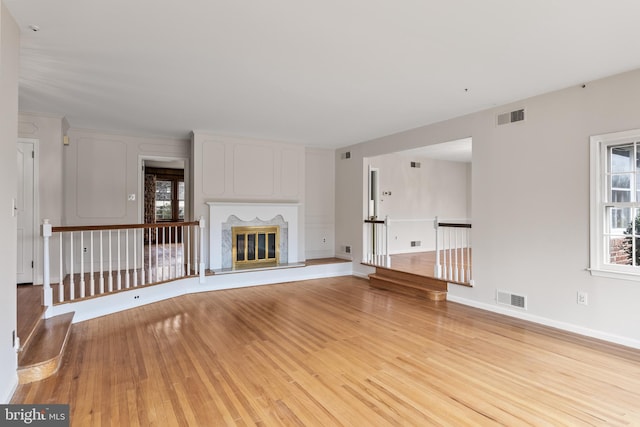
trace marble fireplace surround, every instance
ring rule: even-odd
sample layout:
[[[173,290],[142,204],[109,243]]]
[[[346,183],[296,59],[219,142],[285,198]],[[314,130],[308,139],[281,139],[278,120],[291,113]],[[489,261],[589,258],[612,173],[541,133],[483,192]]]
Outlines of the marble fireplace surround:
[[[280,229],[280,264],[290,264],[298,262],[298,221],[299,203],[247,202],[207,202],[210,208],[209,257],[210,270],[226,270],[232,268],[231,249],[231,227],[236,226],[269,225],[278,225]]]

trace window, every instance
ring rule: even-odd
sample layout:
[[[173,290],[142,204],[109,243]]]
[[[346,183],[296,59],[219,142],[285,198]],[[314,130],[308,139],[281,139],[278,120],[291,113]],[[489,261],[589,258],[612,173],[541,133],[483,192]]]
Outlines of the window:
[[[595,136],[591,138],[591,271],[595,275],[640,280],[640,130]]]

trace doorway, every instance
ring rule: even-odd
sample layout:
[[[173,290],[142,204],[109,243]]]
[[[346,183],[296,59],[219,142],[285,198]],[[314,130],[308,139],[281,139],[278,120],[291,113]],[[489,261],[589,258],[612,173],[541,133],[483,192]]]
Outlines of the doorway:
[[[17,194],[14,206],[15,214],[17,218],[17,269],[16,284],[33,284],[36,259],[36,232],[38,228],[36,224],[37,177],[36,158],[38,145],[38,140],[20,138],[17,142]]]
[[[187,217],[187,197],[185,173],[185,159],[154,159],[142,159],[143,207],[143,222],[149,224],[168,222],[183,222]],[[155,243],[156,239],[169,243],[178,243],[182,242],[181,229],[179,226],[176,232],[162,236],[145,234],[145,243]],[[170,233],[169,229],[165,229],[165,233]]]

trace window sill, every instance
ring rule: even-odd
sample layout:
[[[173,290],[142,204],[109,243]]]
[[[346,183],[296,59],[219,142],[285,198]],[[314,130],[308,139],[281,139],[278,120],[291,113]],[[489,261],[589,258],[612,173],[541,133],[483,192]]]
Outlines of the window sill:
[[[626,272],[611,270],[600,268],[589,268],[588,270],[592,276],[604,277],[622,280],[635,281],[640,281],[640,268],[637,273],[633,272]]]

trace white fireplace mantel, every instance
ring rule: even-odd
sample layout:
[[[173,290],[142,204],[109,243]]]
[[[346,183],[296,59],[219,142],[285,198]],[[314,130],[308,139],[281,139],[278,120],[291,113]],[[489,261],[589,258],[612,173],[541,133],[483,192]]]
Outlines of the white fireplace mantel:
[[[243,221],[251,221],[256,219],[264,221],[268,221],[280,214],[288,224],[288,258],[287,263],[297,263],[299,244],[298,219],[300,203],[248,202],[208,202],[210,213],[209,265],[212,270],[218,270],[222,268],[222,224],[228,221],[229,217],[233,215]]]

